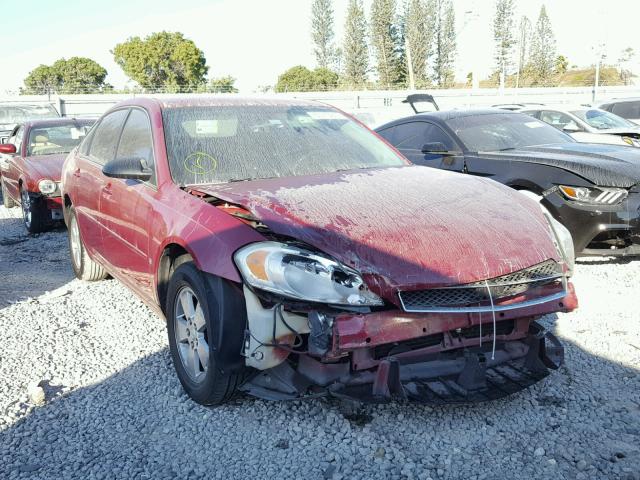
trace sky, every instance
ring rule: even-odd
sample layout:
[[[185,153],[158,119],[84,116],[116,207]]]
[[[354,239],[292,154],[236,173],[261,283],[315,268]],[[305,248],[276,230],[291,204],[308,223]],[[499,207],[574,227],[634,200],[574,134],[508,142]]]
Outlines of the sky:
[[[117,87],[124,87],[129,79],[114,62],[110,50],[118,43],[132,36],[145,36],[152,32],[164,30],[181,32],[203,50],[209,66],[209,77],[233,76],[242,93],[251,93],[261,86],[275,84],[278,75],[291,66],[298,65],[315,66],[310,30],[311,0],[142,0],[112,0],[108,3],[68,0],[53,3],[49,0],[21,0],[19,9],[13,9],[11,20],[2,26],[3,59],[0,74],[0,94],[16,92],[29,72],[40,64],[50,64],[61,57],[84,56],[94,59],[109,71],[107,81]],[[640,74],[640,36],[636,33],[640,14],[640,0],[515,0],[517,17],[527,15],[534,24],[542,4],[546,5],[556,38],[558,53],[567,56],[571,65],[589,65],[595,62],[594,46],[605,44],[604,52],[611,61],[617,59],[622,49],[632,46],[638,53],[635,62]],[[483,76],[489,75],[493,64],[492,22],[495,0],[453,0],[456,13],[456,27],[458,34],[458,49],[456,61],[456,77],[463,80],[471,70]],[[334,0],[336,41],[341,41],[348,0]],[[363,0],[368,15],[371,0]],[[0,6],[6,3],[10,0],[0,0]]]

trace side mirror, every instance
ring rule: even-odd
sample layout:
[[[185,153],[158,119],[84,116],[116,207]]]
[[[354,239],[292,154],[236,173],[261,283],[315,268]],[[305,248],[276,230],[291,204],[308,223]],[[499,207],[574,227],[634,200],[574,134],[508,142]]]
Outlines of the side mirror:
[[[430,142],[432,143],[428,143],[424,144],[421,150],[422,153],[428,154],[430,153],[435,154],[448,152],[448,150],[444,144],[440,142]]]
[[[108,177],[115,178],[128,179],[146,181],[150,180],[154,172],[147,166],[147,162],[143,159],[137,158],[117,158],[105,164],[102,170],[103,174]]]
[[[15,144],[5,143],[4,144],[0,144],[0,153],[5,154],[15,154],[17,151]]]
[[[582,131],[582,129],[574,122],[572,121],[570,122],[564,126],[562,130],[567,133],[573,133]]]

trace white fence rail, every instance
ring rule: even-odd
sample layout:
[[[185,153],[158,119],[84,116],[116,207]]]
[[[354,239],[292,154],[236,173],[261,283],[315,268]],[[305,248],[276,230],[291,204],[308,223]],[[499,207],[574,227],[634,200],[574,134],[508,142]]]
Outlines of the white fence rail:
[[[596,103],[605,99],[640,96],[640,86],[618,86],[616,87],[600,87],[595,93],[592,87],[566,87],[505,89],[501,91],[497,89],[463,89],[431,90],[423,92],[433,94],[441,109],[486,107],[497,104],[509,103],[586,104]],[[412,113],[410,108],[401,102],[410,93],[421,93],[397,90],[388,91],[357,91],[311,92],[276,94],[283,96],[310,99],[320,101],[357,115],[368,123],[377,124]],[[63,116],[98,116],[115,104],[123,100],[138,96],[163,97],[176,96],[161,94],[102,94],[85,95],[35,96],[17,96],[1,99],[5,102],[53,103]],[[176,94],[179,95],[207,95],[205,94]]]

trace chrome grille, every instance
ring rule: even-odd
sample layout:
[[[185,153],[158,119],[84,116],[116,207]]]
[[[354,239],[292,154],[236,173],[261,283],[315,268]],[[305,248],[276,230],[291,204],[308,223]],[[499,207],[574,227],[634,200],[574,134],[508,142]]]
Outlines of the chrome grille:
[[[491,279],[485,283],[484,281],[450,287],[411,291],[404,291],[399,294],[404,310],[410,312],[418,312],[447,310],[459,308],[485,306],[490,303],[489,290],[494,301],[520,294],[537,287],[554,283],[564,283],[561,265],[552,260],[548,260],[532,267]]]

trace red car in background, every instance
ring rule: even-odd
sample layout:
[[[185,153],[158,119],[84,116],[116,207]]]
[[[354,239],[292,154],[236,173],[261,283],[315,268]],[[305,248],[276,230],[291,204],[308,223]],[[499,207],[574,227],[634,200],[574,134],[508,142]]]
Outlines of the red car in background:
[[[563,347],[535,321],[544,314],[575,309],[578,301],[567,275],[569,259],[562,257],[571,235],[525,196],[491,180],[411,165],[399,153],[361,124],[329,106],[305,101],[199,97],[175,99],[136,99],[121,103],[105,114],[64,164],[62,186],[72,265],[78,278],[97,281],[110,274],[124,283],[167,320],[170,351],[180,382],[191,397],[204,405],[226,402],[237,390],[268,399],[291,399],[327,395],[375,401],[403,398],[428,403],[459,402],[494,399],[524,388],[543,378],[563,361]]]
[[[42,232],[56,221],[63,220],[60,192],[60,185],[62,166],[67,154],[78,145],[95,121],[88,119],[61,118],[56,119],[28,121],[15,127],[7,143],[0,145],[0,154],[4,154],[0,160],[0,180],[4,207],[11,208],[17,204],[22,207],[24,223],[30,233]]]

